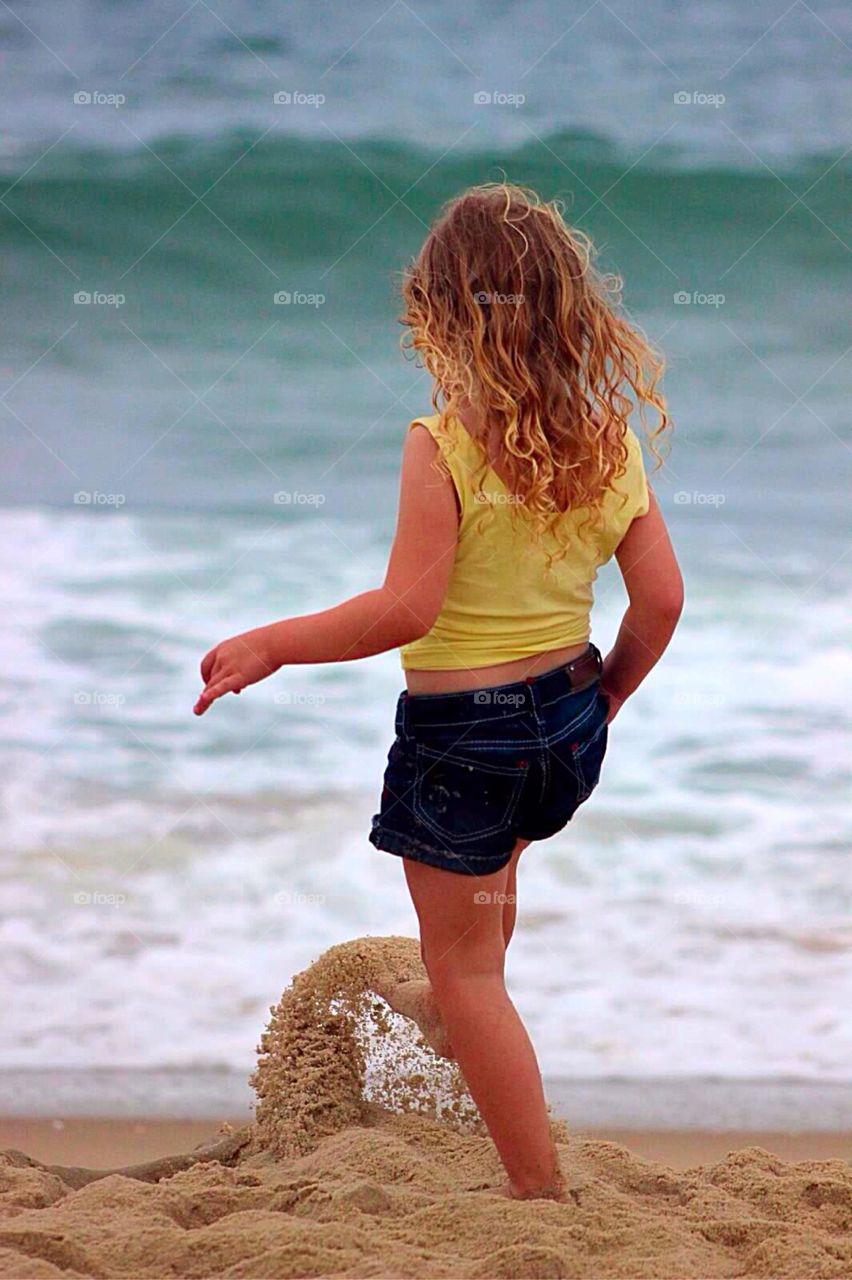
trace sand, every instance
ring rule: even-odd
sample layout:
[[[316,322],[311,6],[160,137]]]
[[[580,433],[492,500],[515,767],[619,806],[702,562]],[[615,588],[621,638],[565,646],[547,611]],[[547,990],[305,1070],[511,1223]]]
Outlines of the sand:
[[[159,1116],[126,1118],[71,1116],[60,1121],[42,1116],[0,1116],[0,1151],[11,1148],[23,1151],[34,1160],[50,1164],[111,1168],[142,1163],[213,1142],[223,1122],[230,1125],[230,1131],[240,1130],[247,1124],[247,1116],[236,1114],[225,1122],[221,1116],[201,1120],[167,1119]],[[723,1159],[731,1150],[757,1145],[788,1161],[851,1159],[852,1155],[852,1131],[802,1131],[794,1132],[760,1129],[727,1129],[723,1131],[624,1127],[614,1124],[603,1127],[572,1126],[571,1140],[615,1142],[642,1157],[681,1170]]]
[[[847,1277],[852,1275],[852,1166],[842,1159],[785,1161],[762,1147],[745,1147],[709,1163],[678,1169],[637,1156],[619,1143],[570,1136],[561,1122],[553,1122],[569,1193],[565,1202],[511,1202],[492,1193],[504,1181],[499,1162],[449,1065],[432,1054],[375,993],[422,977],[416,943],[406,939],[365,939],[333,949],[295,980],[274,1010],[258,1051],[256,1121],[243,1132],[221,1132],[216,1160],[208,1149],[182,1156],[177,1163],[102,1175],[37,1167],[15,1152],[0,1156],[0,1276],[162,1277],[595,1277]]]

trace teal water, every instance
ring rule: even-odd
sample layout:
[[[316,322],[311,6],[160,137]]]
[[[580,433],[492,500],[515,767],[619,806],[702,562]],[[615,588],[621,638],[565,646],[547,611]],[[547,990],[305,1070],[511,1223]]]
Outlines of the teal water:
[[[0,936],[9,1001],[3,1065],[248,1066],[258,1026],[290,974],[341,937],[415,929],[398,873],[366,844],[401,678],[396,657],[288,672],[198,721],[191,716],[200,657],[216,639],[275,617],[322,607],[380,581],[394,522],[399,450],[406,421],[430,406],[429,380],[399,353],[398,274],[443,201],[468,184],[504,176],[565,200],[568,218],[594,235],[604,267],[623,273],[628,311],[666,351],[675,436],[665,470],[650,475],[686,573],[688,606],[669,655],[617,722],[602,788],[571,830],[534,854],[512,977],[551,1076],[700,1076],[720,1062],[733,1077],[848,1078],[849,1032],[839,1013],[849,978],[850,570],[848,11],[837,4],[496,4],[358,7],[225,3],[215,7],[39,1],[0,15],[3,50],[0,242],[4,466],[0,471],[2,801],[5,862],[0,875]],[[614,570],[600,578],[593,637],[605,649],[616,633],[625,595]],[[322,104],[274,103],[275,92],[323,96]],[[77,94],[125,96],[121,104],[73,101]],[[478,92],[525,100],[476,104]]]

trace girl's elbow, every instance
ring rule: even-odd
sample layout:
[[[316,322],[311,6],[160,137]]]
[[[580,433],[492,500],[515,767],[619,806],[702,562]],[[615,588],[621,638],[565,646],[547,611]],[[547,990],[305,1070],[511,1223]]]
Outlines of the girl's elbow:
[[[404,644],[412,643],[422,638],[431,631],[435,621],[435,618],[410,617],[402,622],[400,626],[402,638],[399,643]]]
[[[683,601],[681,600],[680,604],[676,606],[671,606],[664,616],[667,624],[673,633],[679,624],[683,610]]]
[[[684,606],[684,595],[682,587],[675,587],[632,598],[630,602],[633,611],[653,623],[667,623],[673,628],[679,620]]]
[[[660,602],[659,610],[664,619],[674,626],[679,620],[683,611],[685,598],[682,582],[678,587],[673,589],[664,596]]]
[[[662,581],[658,582],[654,595],[654,603],[657,611],[663,619],[673,626],[677,624],[683,611],[684,605],[684,581],[678,567],[674,566],[672,571],[665,576]]]
[[[426,635],[432,629],[437,617],[437,612],[410,601],[396,601],[388,615],[389,629],[393,634],[394,647],[412,643]]]
[[[411,643],[423,637],[433,628],[441,609],[441,601],[437,600],[434,595],[416,593],[412,590],[404,591],[398,588],[392,589],[387,584],[382,588],[379,600],[379,611],[385,622],[389,632],[392,632],[394,645],[401,645]]]

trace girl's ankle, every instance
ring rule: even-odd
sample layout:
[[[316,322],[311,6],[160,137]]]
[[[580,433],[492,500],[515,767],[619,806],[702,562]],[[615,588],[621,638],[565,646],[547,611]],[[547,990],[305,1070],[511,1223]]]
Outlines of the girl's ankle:
[[[558,1163],[549,1179],[544,1183],[539,1183],[535,1185],[519,1186],[515,1184],[510,1180],[505,1184],[507,1194],[512,1198],[520,1200],[535,1199],[547,1199],[561,1201],[565,1196],[565,1183],[561,1168]]]

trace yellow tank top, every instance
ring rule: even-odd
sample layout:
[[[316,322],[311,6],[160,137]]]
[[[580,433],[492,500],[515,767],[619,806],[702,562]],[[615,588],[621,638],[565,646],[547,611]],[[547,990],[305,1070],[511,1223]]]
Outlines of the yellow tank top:
[[[490,465],[485,472],[479,496],[475,483],[484,462],[484,452],[457,418],[446,424],[454,446],[445,459],[457,493],[460,510],[458,546],[446,594],[438,617],[428,634],[400,648],[402,668],[451,669],[487,666],[590,640],[590,617],[596,571],[611,558],[634,517],[648,513],[649,498],[641,448],[637,435],[627,427],[628,464],[603,498],[601,526],[597,531],[590,523],[569,544],[568,552],[547,570],[547,554],[559,546],[551,531],[534,537],[530,526],[524,527],[523,508],[512,511],[512,495]],[[413,419],[408,428],[423,424],[435,438],[439,414]],[[577,528],[587,510],[568,511],[563,518]],[[481,532],[477,529],[486,504],[491,510]]]

